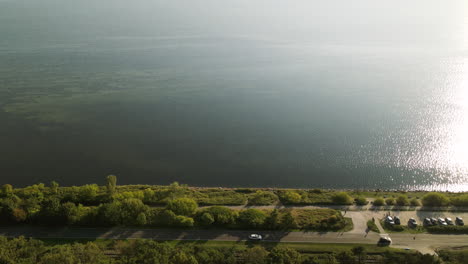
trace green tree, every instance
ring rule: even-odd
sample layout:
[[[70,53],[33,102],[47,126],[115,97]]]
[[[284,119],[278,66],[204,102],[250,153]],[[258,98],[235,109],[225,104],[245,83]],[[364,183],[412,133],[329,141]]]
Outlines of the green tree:
[[[145,214],[149,209],[150,208],[141,201],[141,200],[133,198],[129,198],[122,201],[121,202],[119,210],[120,214],[121,224],[128,225],[139,225],[138,218],[137,220],[138,216],[142,213]]]
[[[79,222],[79,210],[77,206],[74,203],[68,202],[61,205],[61,210],[62,214],[66,220],[66,223],[72,225]]]
[[[340,262],[338,263],[355,264],[356,262],[356,260],[352,253],[348,251],[343,251],[337,254],[336,259]]]
[[[280,227],[280,223],[281,221],[279,211],[275,208],[266,219],[265,222],[265,227],[267,227],[269,229],[277,229]]]
[[[192,199],[188,198],[180,198],[173,200],[169,201],[166,208],[170,210],[179,215],[191,216],[194,215],[198,208],[198,206],[196,202]]]
[[[58,194],[59,186],[59,185],[56,181],[52,181],[51,184],[51,192],[54,194]]]
[[[179,250],[177,250],[173,256],[171,258],[171,263],[178,264],[198,264],[198,262],[194,256],[183,251]]]
[[[433,192],[427,194],[422,198],[422,202],[424,206],[428,206],[432,207],[437,206],[447,206],[449,202],[449,200],[444,194]]]
[[[181,215],[176,215],[174,219],[172,224],[175,226],[182,227],[193,227],[194,225],[194,220],[193,218]]]
[[[153,203],[154,201],[155,196],[155,192],[152,189],[148,188],[146,189],[145,189],[143,193],[144,195],[143,201],[148,204],[149,203]]]
[[[283,216],[281,220],[281,227],[284,229],[293,229],[298,228],[298,224],[297,224],[296,220],[290,211],[287,211]]]
[[[197,246],[193,249],[195,249],[195,257],[200,264],[215,264],[224,263],[228,264],[233,263],[237,263],[237,262],[234,256],[234,252],[230,252],[232,251],[228,249],[216,248],[211,248],[202,246],[198,247]],[[234,257],[234,259],[231,258]]]
[[[353,247],[351,251],[352,251],[355,256],[358,257],[358,263],[363,263],[363,259],[364,261],[366,255],[365,248],[361,246],[355,246],[357,247]]]
[[[92,263],[101,264],[108,263],[111,261],[97,245],[91,242],[86,243],[88,244],[82,244],[78,243],[71,245],[63,245],[59,247],[55,247],[50,250],[43,255],[40,259],[39,264],[71,264]]]
[[[106,185],[107,191],[109,196],[113,196],[114,195],[116,191],[117,181],[117,177],[114,175],[108,175],[106,179]]]
[[[265,248],[258,246],[254,246],[256,247],[249,248],[244,251],[241,255],[241,259],[243,259],[242,263],[251,264],[266,264],[267,262],[268,251],[264,249]]]
[[[27,218],[27,214],[23,209],[19,208],[15,208],[14,210],[13,208],[12,215],[13,221],[17,223],[25,222]]]
[[[269,256],[270,260],[271,263],[280,264],[298,264],[302,263],[302,257],[300,253],[294,249],[293,248],[281,247],[276,247],[270,252]]]
[[[233,224],[236,222],[237,217],[237,213],[229,208],[221,206],[213,206],[206,209],[199,213],[203,213],[207,212],[213,216],[214,220],[214,225],[223,226]]]
[[[351,196],[350,196],[345,192],[339,192],[335,194],[331,197],[333,204],[342,205],[348,205],[352,204],[353,201]]]
[[[245,209],[247,210],[242,210],[239,215],[239,219],[240,223],[249,228],[257,228],[262,227],[265,222],[267,215],[266,213],[260,210],[256,209]]]
[[[7,197],[12,195],[13,193],[13,186],[9,184],[4,184],[1,189],[1,193],[3,197]]]
[[[54,225],[59,224],[64,224],[66,223],[66,219],[64,215],[63,214],[62,207],[59,200],[56,198],[50,198],[45,200],[44,200],[41,205],[41,209],[37,216],[37,221],[38,219],[41,224]]]
[[[396,200],[396,204],[400,206],[405,206],[409,205],[409,201],[406,195],[401,195],[399,196],[398,196]]]
[[[140,226],[143,226],[147,224],[147,218],[145,213],[144,212],[140,212],[142,213],[139,213],[136,219],[136,224]]]
[[[99,188],[96,184],[92,184],[90,185],[86,185],[79,187],[78,198],[82,203],[87,204],[94,203],[95,201],[95,199],[99,190]]]
[[[209,226],[215,222],[214,218],[210,213],[206,212],[205,212],[199,217],[199,221],[201,225],[205,226]]]

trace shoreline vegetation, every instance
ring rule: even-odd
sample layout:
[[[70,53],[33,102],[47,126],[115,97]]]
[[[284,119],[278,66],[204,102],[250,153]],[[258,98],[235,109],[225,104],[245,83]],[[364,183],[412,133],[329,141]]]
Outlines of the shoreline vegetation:
[[[154,185],[117,185],[117,176],[109,175],[105,181],[105,185],[90,184],[81,186],[62,187],[56,182],[52,182],[48,185],[38,184],[22,188],[15,188],[8,184],[2,185],[0,191],[0,224],[20,224],[70,226],[94,226],[98,227],[119,226],[167,227],[182,228],[216,228],[239,229],[272,230],[342,231],[351,229],[352,223],[338,211],[353,206],[359,209],[364,206],[370,206],[374,209],[383,208],[387,210],[390,205],[408,208],[416,208],[421,206],[433,209],[450,206],[455,208],[468,206],[468,193],[404,192],[370,191],[350,191],[310,189],[207,188],[191,187],[176,182],[166,186]],[[308,205],[327,206],[332,208],[296,208]],[[264,208],[249,208],[249,206],[267,206]],[[298,206],[293,209],[286,206]]]

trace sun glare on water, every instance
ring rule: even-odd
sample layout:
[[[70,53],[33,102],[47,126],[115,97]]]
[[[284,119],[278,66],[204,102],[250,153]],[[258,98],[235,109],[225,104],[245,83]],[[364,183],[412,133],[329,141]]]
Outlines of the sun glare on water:
[[[445,90],[446,95],[445,102],[446,111],[444,111],[444,124],[441,124],[439,132],[436,136],[439,138],[437,146],[431,156],[437,169],[449,175],[447,188],[456,191],[466,191],[468,188],[468,59],[466,59],[454,65],[448,80],[448,85]]]

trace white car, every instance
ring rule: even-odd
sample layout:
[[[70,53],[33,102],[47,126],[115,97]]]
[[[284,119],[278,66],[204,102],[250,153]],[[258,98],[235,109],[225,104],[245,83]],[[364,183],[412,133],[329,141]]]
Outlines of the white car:
[[[262,236],[258,234],[250,234],[249,237],[250,240],[262,240]]]
[[[388,236],[386,235],[382,235],[379,240],[377,244],[379,245],[377,246],[388,246],[392,243],[392,239]]]

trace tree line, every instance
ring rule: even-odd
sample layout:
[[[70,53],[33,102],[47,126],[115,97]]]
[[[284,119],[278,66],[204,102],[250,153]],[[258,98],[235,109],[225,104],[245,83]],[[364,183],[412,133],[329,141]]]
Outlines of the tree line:
[[[266,246],[258,244],[238,245],[218,245],[212,246],[201,243],[181,243],[177,244],[166,242],[157,242],[149,240],[115,241],[105,244],[93,242],[79,243],[69,243],[54,245],[48,245],[40,240],[20,238],[10,239],[0,236],[0,263],[11,264],[30,264],[34,263],[43,264],[81,264],[85,263],[102,264],[216,264],[357,264],[361,263],[394,264],[406,263],[419,264],[436,264],[441,262],[436,256],[424,255],[416,252],[386,251],[378,253],[367,253],[366,248],[360,246],[356,246],[349,249],[332,250],[317,253],[301,252],[291,247],[279,245],[275,246]],[[448,259],[449,254],[445,253]]]

